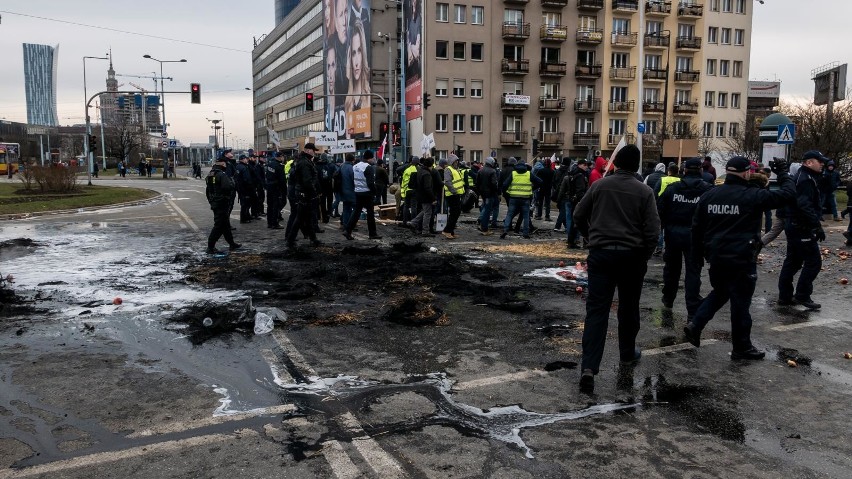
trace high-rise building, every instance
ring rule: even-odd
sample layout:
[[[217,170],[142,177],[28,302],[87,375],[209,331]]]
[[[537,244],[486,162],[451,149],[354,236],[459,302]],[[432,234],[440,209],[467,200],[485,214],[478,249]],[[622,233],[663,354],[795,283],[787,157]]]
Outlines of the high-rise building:
[[[101,115],[104,123],[107,124],[112,124],[117,120],[118,96],[117,94],[111,92],[117,92],[118,88],[118,82],[115,76],[115,71],[113,67],[111,50],[110,53],[110,63],[108,71],[108,75],[106,81],[106,91],[112,93],[107,93],[101,94],[99,98]]]
[[[267,127],[276,131],[283,144],[298,142],[310,131],[337,130],[355,139],[360,148],[379,145],[379,122],[387,121],[385,108],[374,97],[369,137],[352,136],[349,122],[342,131],[337,120],[348,121],[352,112],[319,114],[301,109],[304,91],[316,91],[315,109],[336,109],[351,95],[352,30],[361,17],[352,14],[338,16],[337,8],[369,10],[370,31],[365,33],[371,92],[386,98],[391,107],[393,121],[400,121],[400,112],[406,112],[408,154],[420,155],[423,136],[432,134],[439,157],[461,148],[465,160],[481,159],[493,153],[499,158],[541,156],[587,156],[598,150],[611,152],[622,137],[633,143],[641,138],[646,161],[699,155],[724,156],[728,139],[741,133],[745,119],[752,12],[751,0],[546,0],[442,1],[404,0],[400,5],[364,0],[305,0],[254,49],[254,71],[256,138],[259,147],[266,141]],[[349,36],[334,39],[342,24]],[[405,67],[405,94],[399,85]],[[329,67],[344,73],[333,78]],[[428,110],[422,96],[430,95]],[[328,91],[329,81],[334,84],[334,93]]]
[[[54,47],[46,45],[24,43],[23,49],[24,73],[28,123],[37,125],[58,126],[57,104],[57,78],[58,44]]]
[[[275,0],[275,25],[277,25],[283,21],[286,16],[290,14],[296,6],[296,5],[300,3],[300,0]]]

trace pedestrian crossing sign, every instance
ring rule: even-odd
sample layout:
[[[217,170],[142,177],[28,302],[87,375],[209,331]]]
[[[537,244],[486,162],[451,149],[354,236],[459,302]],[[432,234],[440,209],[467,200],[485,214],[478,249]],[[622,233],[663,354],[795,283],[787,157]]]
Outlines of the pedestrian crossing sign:
[[[795,124],[782,124],[778,125],[777,144],[793,144],[795,137]]]

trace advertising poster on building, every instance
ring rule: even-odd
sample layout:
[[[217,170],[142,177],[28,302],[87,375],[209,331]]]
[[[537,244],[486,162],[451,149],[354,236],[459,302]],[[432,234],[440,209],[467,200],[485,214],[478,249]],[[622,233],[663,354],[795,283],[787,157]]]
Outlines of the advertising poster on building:
[[[422,59],[423,45],[422,41],[423,35],[422,0],[405,0],[404,4],[403,19],[405,23],[405,89],[406,117],[408,121],[422,117]]]
[[[371,72],[370,64],[371,56],[371,0],[323,0],[323,37],[325,81],[325,130],[336,132],[339,139],[371,139],[371,88],[370,84]]]

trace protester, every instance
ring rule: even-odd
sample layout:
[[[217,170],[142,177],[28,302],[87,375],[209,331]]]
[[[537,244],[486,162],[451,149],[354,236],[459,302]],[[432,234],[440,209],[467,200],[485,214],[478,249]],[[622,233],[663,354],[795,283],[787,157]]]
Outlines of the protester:
[[[316,154],[317,148],[313,143],[307,143],[298,158],[293,165],[287,182],[288,194],[290,201],[290,217],[285,235],[287,248],[296,248],[296,238],[299,231],[308,238],[313,246],[317,246],[321,244],[311,223],[312,215],[311,210],[312,201],[318,197],[319,182],[313,162],[313,158]]]
[[[448,155],[448,159],[444,175],[445,199],[449,208],[449,212],[447,222],[442,233],[445,238],[454,240],[457,236],[455,234],[458,219],[461,213],[461,198],[464,191],[464,181],[462,173],[458,168],[459,162],[459,157],[452,153]]]
[[[495,168],[496,162],[493,157],[486,157],[484,166],[478,171],[476,179],[476,188],[482,198],[483,202],[478,221],[480,226],[481,235],[488,236],[494,233],[489,230],[490,220],[492,216],[494,209],[499,208],[499,193],[498,174]]]
[[[375,185],[375,169],[372,164],[374,161],[372,151],[367,150],[362,157],[360,162],[353,166],[354,184],[355,197],[356,197],[355,207],[344,230],[343,236],[348,240],[353,240],[352,231],[360,216],[362,210],[366,210],[366,218],[370,240],[383,238],[377,234],[374,210],[374,199],[376,194]]]
[[[532,197],[534,188],[541,184],[541,180],[531,173],[524,160],[517,160],[513,170],[502,185],[502,189],[504,193],[508,198],[508,211],[504,223],[503,231],[499,238],[505,239],[512,225],[512,221],[515,215],[519,214],[523,224],[522,237],[529,240],[531,229],[530,217]]]
[[[277,157],[277,153],[271,151],[268,156],[265,175],[265,184],[267,195],[267,201],[268,205],[266,218],[267,224],[267,228],[274,229],[281,229],[279,216],[286,203],[288,187],[283,165]]]
[[[417,201],[421,209],[417,216],[412,219],[411,225],[416,234],[423,236],[435,236],[429,232],[433,214],[433,208],[437,199],[435,186],[433,183],[434,177],[432,171],[434,160],[428,156],[421,159],[421,164],[415,176]]]

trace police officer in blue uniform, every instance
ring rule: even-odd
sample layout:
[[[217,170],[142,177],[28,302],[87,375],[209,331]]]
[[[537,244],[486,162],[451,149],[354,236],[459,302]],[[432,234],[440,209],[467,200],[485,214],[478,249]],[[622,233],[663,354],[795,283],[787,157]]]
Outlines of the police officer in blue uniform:
[[[684,162],[685,175],[678,181],[666,188],[658,200],[658,212],[664,232],[665,241],[662,302],[666,308],[672,308],[678,289],[682,267],[685,265],[684,285],[684,294],[688,316],[691,320],[700,305],[701,269],[693,258],[691,250],[691,233],[692,221],[700,196],[711,188],[710,184],[702,179],[701,162],[698,158],[692,158]]]
[[[778,280],[779,295],[778,306],[799,304],[811,310],[820,309],[821,305],[812,301],[813,283],[821,269],[822,262],[818,243],[827,239],[820,221],[822,217],[822,200],[818,184],[826,158],[818,151],[810,150],[803,155],[801,166],[795,178],[796,200],[787,210],[788,221],[785,227],[787,242],[786,256]],[[801,272],[794,293],[793,278],[801,268]]]
[[[280,229],[284,228],[279,224],[279,215],[284,206],[286,206],[286,196],[287,184],[283,165],[277,157],[277,152],[270,151],[267,157],[265,176],[265,182],[267,194],[267,227],[271,229]]]
[[[760,226],[764,211],[785,206],[795,198],[795,185],[788,173],[788,166],[786,160],[776,160],[769,165],[777,176],[779,190],[762,189],[748,182],[751,176],[750,162],[747,158],[736,156],[727,161],[725,183],[702,194],[693,220],[692,237],[692,251],[696,262],[702,266],[705,258],[709,264],[709,279],[713,289],[702,302],[692,320],[688,322],[684,329],[686,339],[697,348],[700,344],[701,331],[723,305],[730,300],[732,347],[731,359],[762,359],[766,354],[752,345],[750,337],[752,322],[749,310],[757,279],[756,260],[762,244],[760,240]]]
[[[206,178],[206,196],[214,215],[214,224],[208,239],[207,254],[219,253],[215,246],[219,238],[223,236],[228,243],[230,250],[235,250],[241,247],[233,238],[229,221],[231,202],[235,188],[234,181],[226,174],[226,160],[225,156],[219,156]]]

